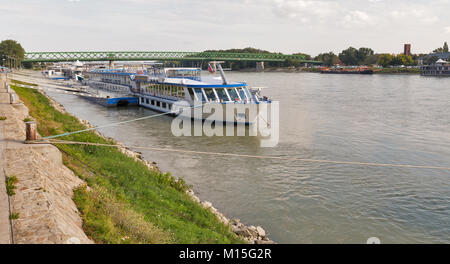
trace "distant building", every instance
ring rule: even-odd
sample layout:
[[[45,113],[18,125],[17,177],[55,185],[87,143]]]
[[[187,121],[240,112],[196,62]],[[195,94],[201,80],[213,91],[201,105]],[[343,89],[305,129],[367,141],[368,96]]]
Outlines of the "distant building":
[[[404,52],[403,54],[407,56],[411,56],[411,44],[404,44]]]
[[[440,59],[433,64],[429,65],[425,65],[421,67],[421,74],[425,76],[450,76],[450,63],[444,60]]]
[[[436,61],[440,59],[441,60],[450,61],[450,52],[443,52],[439,53],[431,53],[422,57],[418,58],[418,64],[421,65],[433,63],[431,62],[426,63],[431,59],[434,59],[431,61]]]

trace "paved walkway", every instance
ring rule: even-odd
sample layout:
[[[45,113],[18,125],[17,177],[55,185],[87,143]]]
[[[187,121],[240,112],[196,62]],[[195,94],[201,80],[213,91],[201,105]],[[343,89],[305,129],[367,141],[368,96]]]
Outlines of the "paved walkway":
[[[4,173],[5,163],[4,154],[5,144],[3,134],[4,136],[4,121],[0,121],[0,244],[11,244],[11,227],[9,217],[10,214],[9,207],[8,197],[6,192],[5,177]],[[4,77],[6,76],[0,74],[0,104],[9,104],[9,94],[7,94],[6,88],[4,84]],[[7,115],[0,110],[0,116]],[[0,107],[1,110],[6,108]]]

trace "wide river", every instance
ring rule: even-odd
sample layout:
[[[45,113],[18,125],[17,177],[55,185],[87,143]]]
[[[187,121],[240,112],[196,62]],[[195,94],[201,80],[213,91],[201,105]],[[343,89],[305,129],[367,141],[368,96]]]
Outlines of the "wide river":
[[[157,162],[161,169],[186,180],[202,200],[207,200],[228,216],[238,218],[246,224],[263,226],[274,241],[281,243],[365,243],[369,237],[378,237],[382,243],[450,243],[450,170],[426,169],[330,164],[280,160],[213,156],[140,150],[146,159]],[[112,137],[128,145],[148,146],[203,151],[348,161],[441,166],[450,167],[450,78],[436,78],[413,75],[324,75],[312,73],[250,73],[230,72],[227,79],[246,82],[251,86],[266,86],[262,93],[280,102],[280,137],[278,147],[261,149],[259,140],[254,137],[175,137],[170,133],[171,117],[164,116],[99,130],[105,135]],[[59,93],[49,93],[72,113],[96,126],[151,115],[153,111],[137,107],[108,109],[78,97]]]

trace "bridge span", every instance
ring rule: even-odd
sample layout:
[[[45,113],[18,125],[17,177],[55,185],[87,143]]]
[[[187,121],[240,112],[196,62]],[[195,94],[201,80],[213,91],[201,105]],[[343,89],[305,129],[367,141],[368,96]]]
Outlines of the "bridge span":
[[[295,60],[304,63],[318,64],[321,62],[306,60],[302,55],[290,55],[266,53],[239,53],[217,52],[181,52],[159,51],[81,51],[79,52],[26,52],[23,62],[51,62],[86,61],[142,61],[151,60],[174,61],[207,61],[211,60],[228,61],[245,61],[268,62],[283,62],[287,60]]]

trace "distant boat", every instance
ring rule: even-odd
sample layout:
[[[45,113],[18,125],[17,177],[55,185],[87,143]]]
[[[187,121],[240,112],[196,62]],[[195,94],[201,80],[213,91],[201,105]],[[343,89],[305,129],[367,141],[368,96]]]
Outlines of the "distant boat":
[[[323,68],[321,69],[321,73],[326,74],[373,74],[374,72],[373,70],[366,67],[359,67],[357,68]]]

